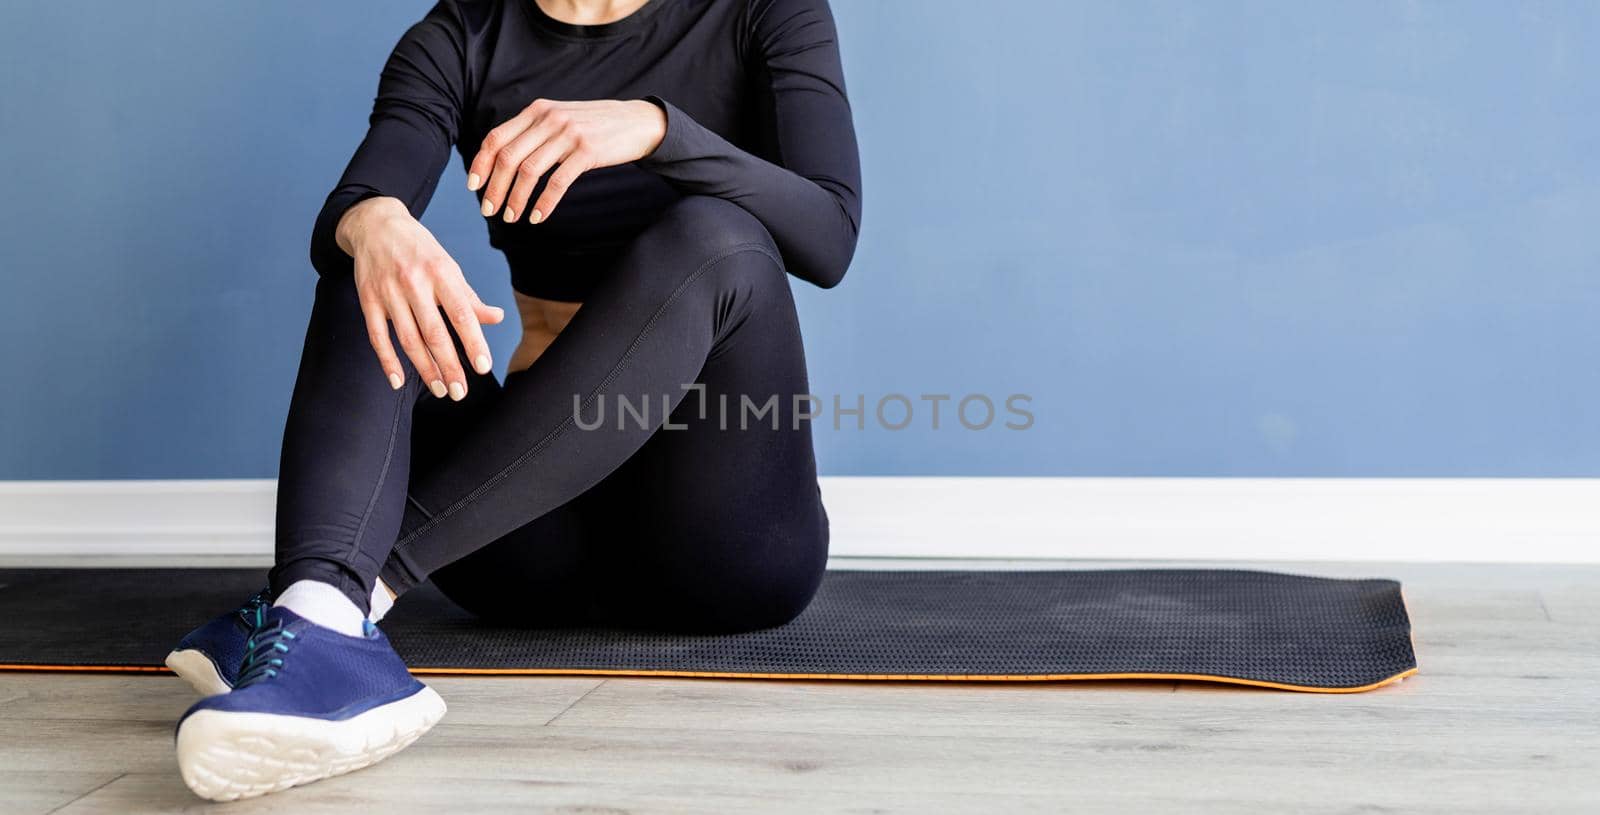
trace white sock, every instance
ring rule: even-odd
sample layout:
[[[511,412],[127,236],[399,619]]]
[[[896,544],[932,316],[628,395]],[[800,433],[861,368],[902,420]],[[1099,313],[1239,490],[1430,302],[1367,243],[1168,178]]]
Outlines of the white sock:
[[[299,580],[289,585],[276,599],[273,605],[286,608],[317,625],[354,637],[364,637],[364,618],[359,608],[339,590],[329,584],[313,580]]]
[[[374,623],[379,622],[388,612],[394,606],[395,600],[391,595],[386,585],[380,578],[375,583],[370,601],[370,611],[368,618]]]

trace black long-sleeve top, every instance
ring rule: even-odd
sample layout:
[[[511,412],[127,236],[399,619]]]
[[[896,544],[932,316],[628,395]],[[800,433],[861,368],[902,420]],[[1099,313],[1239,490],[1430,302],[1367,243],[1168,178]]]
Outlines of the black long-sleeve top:
[[[546,299],[581,301],[605,263],[678,197],[692,193],[724,198],[745,208],[768,228],[791,274],[825,288],[840,281],[854,252],[860,217],[859,161],[831,12],[825,0],[652,0],[621,21],[584,27],[554,20],[532,0],[443,0],[402,37],[382,72],[368,133],[317,218],[311,244],[312,263],[323,274],[350,272],[352,260],[335,243],[335,226],[348,207],[371,196],[392,196],[420,217],[435,189],[452,145],[470,163],[486,133],[536,100],[650,99],[666,111],[666,135],[654,153],[632,164],[588,171],[569,190],[554,213],[540,225],[487,218],[490,242],[507,256],[515,290]]]

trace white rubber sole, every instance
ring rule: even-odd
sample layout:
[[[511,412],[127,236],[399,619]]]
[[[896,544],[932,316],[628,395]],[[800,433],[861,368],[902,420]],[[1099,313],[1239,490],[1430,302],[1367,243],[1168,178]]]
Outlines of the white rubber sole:
[[[183,721],[177,735],[177,757],[183,781],[200,797],[215,801],[232,801],[278,791],[371,766],[409,745],[437,723],[447,710],[444,701],[429,687],[412,695],[339,722],[274,714],[201,710]]]
[[[165,659],[165,665],[202,695],[207,696],[231,692],[231,686],[223,680],[213,661],[201,651],[190,649],[171,651]]]

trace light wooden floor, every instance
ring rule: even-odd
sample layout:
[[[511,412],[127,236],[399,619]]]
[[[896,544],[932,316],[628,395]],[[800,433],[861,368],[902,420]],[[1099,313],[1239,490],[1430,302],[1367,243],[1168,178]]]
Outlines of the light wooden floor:
[[[432,679],[452,708],[444,722],[411,749],[370,770],[217,811],[314,813],[571,812],[1321,812],[1600,813],[1600,567],[1301,564],[1256,564],[1297,572],[1343,576],[1395,576],[1405,581],[1423,673],[1397,686],[1359,695],[1316,695],[1173,683],[1072,683],[1048,685],[883,684],[563,678]],[[171,724],[192,699],[176,678],[0,674],[0,813],[122,813],[196,811],[210,807],[189,794],[175,772]],[[1032,562],[1020,568],[1121,566]]]

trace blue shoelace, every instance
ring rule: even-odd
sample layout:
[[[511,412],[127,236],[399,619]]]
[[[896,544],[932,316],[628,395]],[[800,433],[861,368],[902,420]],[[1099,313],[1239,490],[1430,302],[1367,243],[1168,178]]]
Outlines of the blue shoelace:
[[[257,622],[246,642],[246,655],[241,665],[239,679],[235,686],[236,690],[275,676],[284,664],[284,657],[289,651],[291,642],[297,635],[284,628],[281,620],[276,621],[269,627],[262,626],[264,610],[257,614]]]
[[[259,626],[263,622],[266,609],[271,605],[271,598],[269,594],[269,589],[264,588],[251,597],[237,612],[241,619],[248,628],[253,629]]]

